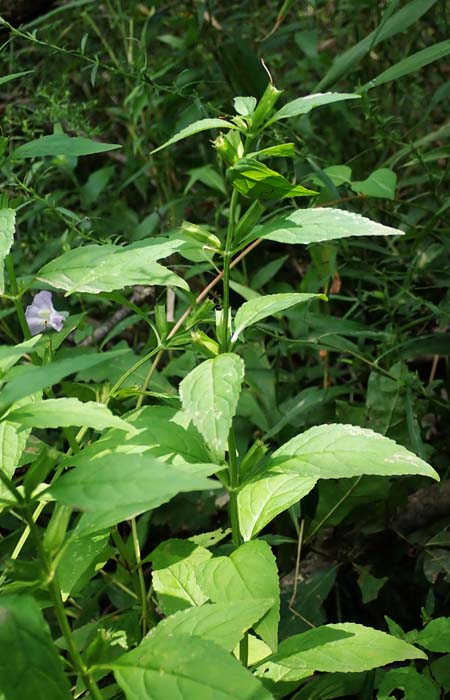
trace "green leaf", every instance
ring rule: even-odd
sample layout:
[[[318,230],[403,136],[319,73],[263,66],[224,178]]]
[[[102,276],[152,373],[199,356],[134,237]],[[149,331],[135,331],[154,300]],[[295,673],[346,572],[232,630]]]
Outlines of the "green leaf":
[[[108,292],[139,284],[150,285],[174,286],[189,290],[186,282],[163,266],[155,262],[172,254],[185,244],[185,241],[161,239],[144,240],[127,246],[120,246],[111,244],[101,245],[90,245],[70,250],[43,267],[36,275],[38,279],[54,287],[66,290],[66,296],[76,292],[87,292],[95,294],[102,292]]]
[[[196,571],[200,566],[211,558],[212,554],[206,549],[187,540],[170,539],[159,545],[146,559],[151,561],[153,571],[152,575],[153,589],[157,592],[158,603],[165,615],[170,615],[175,612],[194,606],[199,606],[206,602],[208,598],[198,584],[196,576]]]
[[[30,595],[5,595],[0,597],[0,648],[4,651],[0,656],[0,695],[8,700],[16,698],[39,700],[70,700],[72,696],[69,685],[63,673],[63,664],[56,653],[47,624],[37,604]]]
[[[363,566],[355,566],[355,567],[358,572],[358,577],[357,582],[361,592],[362,598],[362,602],[366,604],[377,599],[379,592],[388,580],[388,577],[377,578],[370,573],[369,567]]]
[[[350,184],[353,191],[363,194],[367,196],[393,200],[395,199],[395,192],[397,181],[397,177],[395,173],[388,168],[382,168],[375,171],[364,181],[355,181]]]
[[[44,429],[71,426],[84,426],[99,430],[113,427],[120,431],[137,432],[134,428],[125,421],[113,415],[106,405],[94,402],[82,402],[75,398],[61,398],[59,399],[47,399],[26,404],[14,409],[7,414],[7,419],[27,427]]]
[[[204,591],[213,602],[250,601],[272,599],[274,602],[270,609],[258,623],[254,625],[255,632],[268,644],[273,652],[277,647],[279,612],[279,583],[276,562],[273,554],[268,544],[261,540],[255,540],[243,544],[228,557],[216,557],[210,560],[198,571],[197,580]]]
[[[417,52],[400,61],[383,72],[360,88],[360,91],[367,91],[378,86],[398,79],[419,70],[425,66],[441,58],[450,54],[450,40],[445,40]]]
[[[33,72],[33,70],[28,70],[26,71],[20,72],[3,76],[0,79],[0,85],[6,84],[7,83],[11,81],[24,76]]]
[[[246,669],[231,655],[213,642],[195,636],[173,635],[158,626],[136,649],[123,655],[111,664],[117,680],[128,700],[211,700],[272,700],[272,696],[252,674]]]
[[[98,458],[91,464],[87,463],[77,467],[65,474],[47,490],[56,500],[88,512],[82,517],[77,529],[77,534],[97,531],[111,526],[165,503],[178,493],[199,490],[210,490],[217,487],[219,483],[205,478],[217,470],[217,465],[188,465],[176,467],[160,462],[148,455],[124,454],[108,454]]]
[[[255,152],[250,153],[246,156],[249,158],[254,158],[256,157],[263,160],[270,157],[287,157],[291,158],[295,156],[295,145],[291,141],[286,143],[280,144],[262,149]]]
[[[343,674],[339,673],[322,675],[308,681],[295,695],[292,700],[340,700],[345,697],[357,697],[361,700],[368,700],[366,697],[357,695],[362,690],[366,676],[364,672],[357,674]]]
[[[358,99],[361,95],[346,93],[333,93],[318,93],[299,98],[289,102],[274,114],[270,119],[267,124],[273,123],[282,119],[287,119],[306,114],[317,107],[333,103],[351,99]]]
[[[427,624],[425,628],[418,633],[415,642],[421,646],[425,647],[428,651],[443,653],[450,652],[450,617],[442,617],[433,620]]]
[[[187,375],[180,384],[180,395],[184,411],[189,415],[192,421],[203,437],[210,450],[214,460],[222,462],[224,458],[230,428],[235,414],[244,375],[244,364],[241,358],[233,353],[225,353],[202,363]]]
[[[3,373],[9,369],[24,355],[32,351],[34,346],[41,340],[41,335],[37,335],[21,343],[14,346],[0,346],[0,372]]]
[[[178,612],[159,623],[158,630],[167,634],[196,636],[214,642],[229,652],[233,651],[246,631],[264,615],[273,604],[273,600],[259,600],[231,601],[223,603],[207,604]]]
[[[16,213],[14,209],[4,208],[0,210],[0,293],[4,293],[5,289],[4,284],[4,275],[3,268],[5,259],[9,252],[13,242],[15,229],[15,219]]]
[[[54,361],[50,364],[41,366],[29,365],[13,367],[4,378],[8,382],[0,391],[0,413],[4,412],[9,405],[25,397],[33,394],[57,383],[63,378],[81,370],[112,360],[123,352],[121,349],[103,353],[89,353],[78,356]]]
[[[284,198],[288,197],[307,196],[318,193],[299,185],[294,185],[282,175],[256,160],[251,158],[243,158],[227,170],[227,177],[232,183],[233,187],[246,196],[257,199],[263,197],[271,198],[276,197]]]
[[[308,244],[354,236],[381,235],[403,235],[402,231],[377,223],[358,214],[338,209],[319,208],[301,209],[295,210],[289,214],[274,219],[266,223],[256,226],[251,233],[251,239],[262,238],[290,244]]]
[[[175,464],[188,462],[199,463],[206,463],[209,459],[209,454],[198,432],[192,425],[188,416],[180,411],[164,406],[144,406],[125,416],[127,424],[138,430],[137,434],[124,435],[122,430],[111,429],[102,435],[99,439],[87,446],[76,455],[66,458],[63,463],[66,466],[77,466],[90,463],[98,457],[111,453],[141,454],[146,453],[161,461]]]
[[[177,142],[200,132],[211,129],[237,129],[237,126],[232,123],[222,119],[210,118],[206,118],[195,122],[180,131],[163,144],[150,152],[153,154]]]
[[[297,502],[313,489],[317,480],[313,478],[305,478],[296,474],[288,473],[286,474],[272,474],[249,482],[243,485],[238,494],[238,506],[240,531],[244,540],[249,540],[257,534],[278,515]]]
[[[109,557],[109,551],[108,542],[110,533],[109,530],[105,532],[96,533],[81,537],[75,537],[69,541],[63,552],[62,556],[58,559],[57,572],[58,582],[60,586],[63,600],[65,600],[76,591],[80,589],[80,582],[86,582],[96,574],[97,569],[96,564],[105,562]]]
[[[268,465],[271,472],[296,473],[303,477],[322,478],[337,478],[358,476],[363,474],[390,475],[418,474],[440,480],[437,472],[428,464],[396,442],[373,431],[356,426],[340,424],[328,424],[314,427],[293,438],[273,453]]]
[[[122,145],[97,142],[83,137],[71,137],[65,134],[53,134],[44,136],[20,146],[13,151],[10,156],[10,160],[16,160],[36,157],[55,156],[60,156],[73,157],[96,154],[118,149]]]
[[[233,101],[234,108],[237,114],[244,116],[251,116],[256,108],[257,101],[255,97],[243,97],[235,97]]]
[[[235,342],[244,329],[271,315],[277,314],[298,304],[307,302],[313,299],[321,299],[327,302],[327,297],[322,294],[292,293],[281,293],[277,294],[266,295],[252,299],[243,304],[237,311],[234,321],[234,331],[231,342]]]
[[[14,474],[15,470],[19,465],[20,458],[25,448],[29,435],[31,431],[9,420],[0,421],[0,469],[6,477],[11,478]],[[0,512],[2,508],[1,501],[10,502],[12,495],[1,480],[0,482]],[[16,406],[20,406],[22,402],[17,402]],[[29,399],[26,399],[27,404]]]
[[[394,690],[399,689],[403,691],[403,696],[404,700],[438,700],[441,696],[439,689],[431,679],[419,673],[413,666],[388,670],[383,676],[378,686],[377,700],[392,700]]]
[[[334,84],[344,75],[348,72],[355,69],[360,60],[378,44],[408,29],[435,4],[436,0],[414,0],[405,5],[397,12],[391,16],[383,15],[379,26],[362,40],[348,50],[336,57],[328,71],[317,87],[317,89],[325,89]]]
[[[380,631],[352,623],[342,623],[322,626],[289,638],[281,643],[277,654],[257,668],[256,675],[277,682],[299,680],[313,674],[315,671],[348,673],[365,671],[396,662],[411,659],[427,659],[420,650],[405,642]]]

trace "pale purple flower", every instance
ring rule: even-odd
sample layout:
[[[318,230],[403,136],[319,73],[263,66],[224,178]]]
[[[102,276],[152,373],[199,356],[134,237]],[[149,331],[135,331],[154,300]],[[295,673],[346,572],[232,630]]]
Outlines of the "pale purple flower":
[[[59,332],[62,329],[64,320],[68,317],[68,312],[59,312],[54,309],[52,301],[52,293],[48,291],[42,291],[34,296],[32,304],[26,307],[25,316],[32,336],[51,328]]]

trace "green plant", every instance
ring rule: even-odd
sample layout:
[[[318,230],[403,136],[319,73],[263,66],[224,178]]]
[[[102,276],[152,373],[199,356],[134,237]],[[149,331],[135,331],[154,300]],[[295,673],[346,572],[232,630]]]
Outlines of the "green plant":
[[[289,637],[278,646],[280,591],[276,561],[269,543],[259,534],[276,516],[296,506],[322,480],[350,477],[416,475],[438,478],[432,466],[392,440],[360,426],[336,423],[313,426],[272,450],[269,441],[237,436],[235,416],[241,396],[253,396],[244,386],[247,369],[243,341],[261,321],[306,303],[323,304],[327,298],[322,292],[281,292],[249,297],[233,314],[231,268],[264,240],[294,245],[318,244],[352,236],[389,236],[403,233],[349,211],[319,205],[301,209],[283,202],[306,196],[311,204],[319,193],[267,166],[265,160],[294,157],[294,144],[265,141],[277,124],[326,104],[359,98],[356,94],[327,93],[299,98],[275,109],[281,94],[270,81],[262,97],[235,97],[235,115],[228,119],[203,119],[189,124],[153,153],[204,130],[221,129],[213,144],[226,169],[226,181],[212,168],[201,173],[227,197],[220,206],[217,229],[187,221],[169,235],[140,240],[125,246],[93,243],[69,249],[27,278],[17,280],[10,249],[13,241],[15,210],[5,202],[1,212],[2,252],[10,282],[5,300],[13,302],[25,340],[2,348],[0,359],[4,382],[0,398],[2,440],[1,499],[13,542],[0,603],[5,623],[0,634],[17,663],[0,666],[0,689],[10,698],[20,686],[23,698],[38,693],[44,679],[51,700],[88,691],[90,697],[164,698],[282,698],[317,671],[358,674],[397,661],[426,658],[424,652],[403,639],[351,622],[326,625]],[[61,333],[30,336],[21,299],[29,290],[43,286],[64,290],[68,299],[90,295],[127,305],[148,325],[147,353],[138,359],[122,348],[92,353],[78,346],[64,348],[64,340],[82,323],[79,315],[69,316]],[[147,554],[141,550],[148,537],[149,513],[181,492],[220,492],[229,505],[229,529],[162,541]],[[27,158],[77,158],[117,147],[57,133],[18,147],[4,161],[7,172]],[[131,285],[152,285],[175,289],[184,308],[176,322],[170,322],[160,302],[152,320],[120,292]],[[192,369],[183,369],[178,395],[168,388],[153,391],[163,354],[181,349],[186,355],[194,348],[206,358]],[[78,591],[85,591],[84,605],[94,612],[103,591],[94,575],[99,569],[110,584],[114,609],[71,629],[68,603]],[[178,272],[159,262],[178,252],[203,274],[215,271],[215,277],[196,296]],[[24,450],[32,430],[61,429],[64,437],[57,449],[38,437],[31,452]],[[39,607],[49,608],[52,626],[59,625],[58,656]],[[222,303],[214,305],[206,296],[222,280]],[[316,249],[318,265],[331,262],[326,247]],[[137,390],[126,382],[148,364]],[[110,559],[118,566],[112,577],[104,563]],[[23,656],[34,659],[32,667],[24,674]],[[143,567],[152,562],[151,586]],[[77,382],[65,383],[76,372]],[[106,431],[99,439],[93,431]]]

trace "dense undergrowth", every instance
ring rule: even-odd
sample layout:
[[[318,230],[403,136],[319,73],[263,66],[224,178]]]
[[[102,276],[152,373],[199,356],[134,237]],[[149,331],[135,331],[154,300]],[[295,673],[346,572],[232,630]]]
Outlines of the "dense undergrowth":
[[[5,268],[0,320],[1,421],[0,426],[0,642],[11,654],[0,657],[0,699],[127,698],[211,699],[444,698],[450,690],[449,405],[450,294],[448,97],[450,92],[449,3],[437,0],[334,2],[156,2],[71,0],[19,25],[10,17],[1,21],[0,251]]]

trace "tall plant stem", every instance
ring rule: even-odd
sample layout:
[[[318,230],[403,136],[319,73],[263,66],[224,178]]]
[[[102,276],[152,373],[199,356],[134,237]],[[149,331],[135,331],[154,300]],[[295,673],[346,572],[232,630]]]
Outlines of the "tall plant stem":
[[[230,486],[229,490],[230,502],[230,520],[232,532],[232,537],[234,548],[238,548],[242,541],[240,532],[238,508],[238,501],[237,503],[239,480],[239,469],[237,461],[237,455],[234,431],[233,427],[231,427],[228,438],[229,482]]]
[[[25,340],[31,339],[31,334],[26,319],[21,300],[16,277],[13,263],[11,255],[6,256],[6,266],[10,283],[14,298],[14,303],[17,315],[23,334]]]
[[[48,583],[48,590],[53,602],[56,617],[60,628],[66,642],[68,651],[74,667],[83,680],[91,696],[92,700],[103,700],[103,697],[94,679],[91,675],[80,654],[77,648],[66,613],[62,599],[59,585],[55,574],[52,570],[37,527],[31,513],[27,512],[27,521],[40,559],[46,575]]]
[[[230,203],[229,216],[225,247],[223,254],[223,278],[222,323],[220,343],[221,345],[221,352],[228,352],[229,346],[229,314],[230,310],[229,293],[230,280],[231,260],[232,249],[236,222],[236,214],[239,192],[234,188]]]
[[[142,609],[141,616],[141,624],[143,637],[147,634],[148,628],[148,607],[146,586],[145,581],[142,564],[141,554],[136,522],[136,518],[131,518],[131,523],[133,547],[136,561],[136,566],[139,584],[140,601]]]

